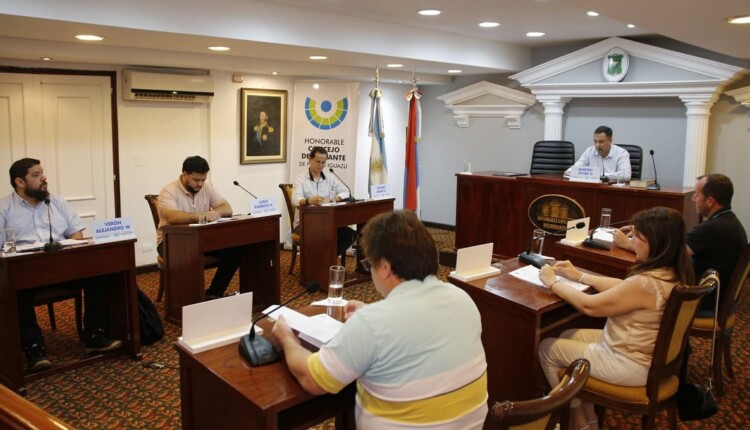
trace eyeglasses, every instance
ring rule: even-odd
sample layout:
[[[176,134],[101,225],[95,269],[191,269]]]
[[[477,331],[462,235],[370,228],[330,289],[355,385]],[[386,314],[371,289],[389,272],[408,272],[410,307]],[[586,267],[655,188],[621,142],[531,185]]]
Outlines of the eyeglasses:
[[[366,258],[364,258],[359,261],[360,265],[368,272],[372,271],[371,270],[371,265],[368,259]]]

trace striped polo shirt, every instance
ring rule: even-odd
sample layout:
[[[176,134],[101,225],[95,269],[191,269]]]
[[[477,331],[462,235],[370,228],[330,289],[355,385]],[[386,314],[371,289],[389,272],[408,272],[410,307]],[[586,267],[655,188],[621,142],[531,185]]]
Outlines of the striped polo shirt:
[[[336,393],[357,379],[356,419],[358,428],[388,429],[465,429],[482,428],[487,412],[486,360],[481,340],[481,322],[478,310],[468,295],[457,287],[440,281],[434,276],[428,276],[424,281],[414,280],[404,282],[398,286],[383,300],[361,308],[349,319],[335,338],[308,359],[307,366],[314,379],[327,392]]]

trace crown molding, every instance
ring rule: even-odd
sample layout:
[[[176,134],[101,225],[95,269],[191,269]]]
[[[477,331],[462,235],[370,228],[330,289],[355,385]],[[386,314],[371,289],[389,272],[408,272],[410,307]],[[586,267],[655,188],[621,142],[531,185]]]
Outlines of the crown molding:
[[[718,91],[725,86],[725,82],[715,81],[691,81],[687,82],[622,82],[574,83],[534,84],[526,86],[539,98],[543,96],[555,96],[571,98],[582,97],[678,97],[688,95],[710,95],[715,97]]]
[[[453,112],[458,127],[464,128],[469,127],[470,117],[494,117],[505,118],[507,126],[512,129],[519,129],[521,125],[521,118],[528,108],[536,103],[536,97],[530,94],[485,81],[481,81],[440,96],[436,98],[444,102]],[[493,105],[482,104],[484,105],[463,104],[470,100],[487,95],[495,96],[504,102]],[[507,101],[516,102],[508,105]]]
[[[747,107],[750,108],[750,86],[745,87],[726,92],[726,94],[733,97],[738,102]]]

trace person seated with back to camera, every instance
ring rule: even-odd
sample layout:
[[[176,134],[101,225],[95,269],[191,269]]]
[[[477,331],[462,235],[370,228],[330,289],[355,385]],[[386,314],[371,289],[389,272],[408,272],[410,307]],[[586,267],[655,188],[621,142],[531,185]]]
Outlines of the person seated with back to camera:
[[[625,280],[583,273],[568,261],[557,262],[554,266],[545,265],[540,272],[540,279],[547,288],[586,315],[607,318],[604,329],[572,329],[564,331],[559,338],[545,338],[540,345],[540,363],[548,381],[552,387],[559,383],[558,371],[579,358],[586,358],[591,364],[591,376],[609,383],[625,386],[645,386],[653,355],[654,346],[667,300],[676,285],[692,285],[694,279],[692,267],[685,244],[685,225],[681,214],[672,208],[655,207],[637,213],[633,219],[633,244],[637,261]],[[593,405],[575,399],[571,404],[571,429],[598,429]],[[592,286],[598,293],[589,295],[557,280],[555,275]]]

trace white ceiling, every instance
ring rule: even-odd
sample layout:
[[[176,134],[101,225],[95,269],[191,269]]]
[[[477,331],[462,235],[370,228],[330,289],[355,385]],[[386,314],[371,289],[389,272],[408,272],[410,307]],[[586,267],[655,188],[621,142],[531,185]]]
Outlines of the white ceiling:
[[[274,71],[284,76],[359,79],[370,79],[379,65],[384,81],[409,80],[413,67],[422,83],[449,83],[448,69],[462,69],[464,74],[517,72],[530,66],[531,47],[596,40],[612,36],[662,35],[734,57],[750,59],[750,25],[728,25],[724,20],[727,16],[750,14],[750,0],[679,0],[634,0],[615,2],[611,0],[269,0],[131,0],[113,3],[96,0],[0,0],[0,58],[36,60],[44,56],[54,57],[54,63],[120,64],[222,70],[238,73],[269,74]],[[105,35],[104,42],[86,43],[72,39],[78,33]],[[420,17],[415,12],[423,8],[435,8],[445,11],[438,17]],[[497,21],[502,25],[493,29],[481,29],[476,24],[482,21]],[[224,45],[233,48],[227,53],[208,52],[207,46]],[[524,35],[529,31],[545,31],[547,36],[533,40]],[[315,62],[306,58],[314,53],[330,56],[328,61]],[[404,63],[404,69],[385,69],[387,63]],[[601,14],[593,19],[584,13],[592,8]],[[637,26],[629,30],[627,23]]]

